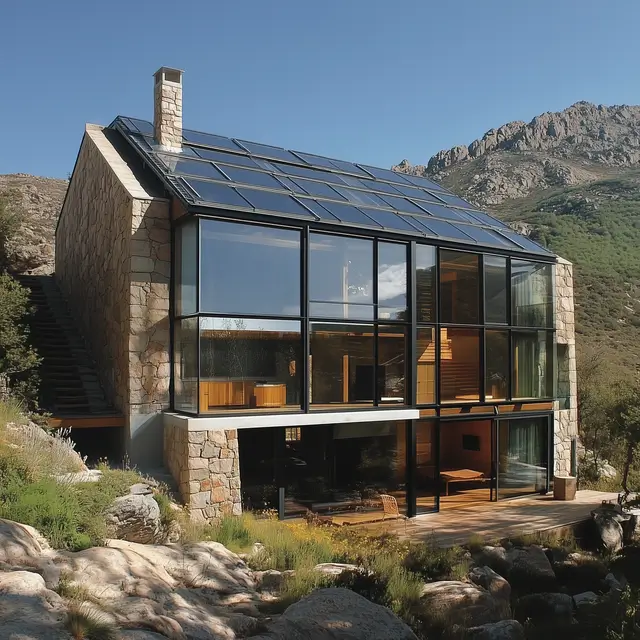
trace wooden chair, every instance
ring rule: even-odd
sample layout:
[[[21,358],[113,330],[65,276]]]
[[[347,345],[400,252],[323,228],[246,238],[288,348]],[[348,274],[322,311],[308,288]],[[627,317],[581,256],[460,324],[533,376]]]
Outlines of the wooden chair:
[[[408,520],[407,516],[400,513],[397,501],[395,497],[387,494],[381,494],[380,498],[382,502],[383,512],[383,523],[387,517],[387,516],[394,519],[400,519],[404,520],[406,534],[407,520]]]

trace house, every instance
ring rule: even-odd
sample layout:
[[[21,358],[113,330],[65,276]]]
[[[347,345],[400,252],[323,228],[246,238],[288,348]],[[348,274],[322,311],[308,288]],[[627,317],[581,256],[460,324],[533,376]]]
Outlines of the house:
[[[359,514],[380,510],[380,495],[392,495],[407,515],[550,490],[554,474],[570,473],[577,430],[572,265],[427,178],[182,128],[182,71],[164,67],[155,74],[153,122],[119,116],[107,127],[87,125],[57,229],[55,276],[91,351],[105,393],[124,418],[127,447],[131,460],[142,466],[166,462],[195,517],[208,518],[247,508],[275,508],[283,517],[307,512]]]

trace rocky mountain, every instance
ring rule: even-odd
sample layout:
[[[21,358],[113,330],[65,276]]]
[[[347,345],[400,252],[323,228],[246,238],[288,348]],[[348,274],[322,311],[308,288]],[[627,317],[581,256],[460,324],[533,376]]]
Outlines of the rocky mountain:
[[[399,171],[430,177],[508,222],[516,229],[543,243],[575,264],[576,307],[579,351],[599,350],[626,372],[640,370],[640,106],[605,106],[579,102],[561,112],[541,114],[528,123],[516,121],[491,130],[467,146],[458,146],[438,152],[423,165],[413,166],[405,160],[393,168]]]
[[[66,180],[37,177],[25,174],[0,175],[0,197],[5,203],[9,214],[18,216],[20,223],[20,229],[16,236],[8,242],[5,259],[10,270],[16,273],[49,274],[54,270],[54,236],[57,219],[62,206],[68,183]]]

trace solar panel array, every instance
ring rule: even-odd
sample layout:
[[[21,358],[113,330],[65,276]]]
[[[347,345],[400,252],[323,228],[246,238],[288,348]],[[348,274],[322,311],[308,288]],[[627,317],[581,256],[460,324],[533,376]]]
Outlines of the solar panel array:
[[[113,123],[158,170],[167,182],[192,204],[227,209],[237,209],[358,228],[381,230],[423,238],[433,238],[485,247],[494,247],[550,256],[550,252],[491,216],[427,178],[257,143],[183,129],[183,147],[180,153],[169,153],[154,142],[152,123],[138,119],[119,117]]]

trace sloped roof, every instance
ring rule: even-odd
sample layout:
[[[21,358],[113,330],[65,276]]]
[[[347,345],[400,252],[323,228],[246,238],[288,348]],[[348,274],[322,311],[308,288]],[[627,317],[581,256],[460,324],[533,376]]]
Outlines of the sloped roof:
[[[517,233],[500,221],[427,178],[398,173],[387,169],[349,162],[248,141],[183,129],[183,147],[180,153],[165,152],[154,142],[152,122],[119,116],[110,126],[120,131],[165,183],[187,206],[241,211],[301,220],[324,227],[328,225],[397,234],[413,237],[537,255],[549,259],[554,257],[552,253],[526,237]]]

